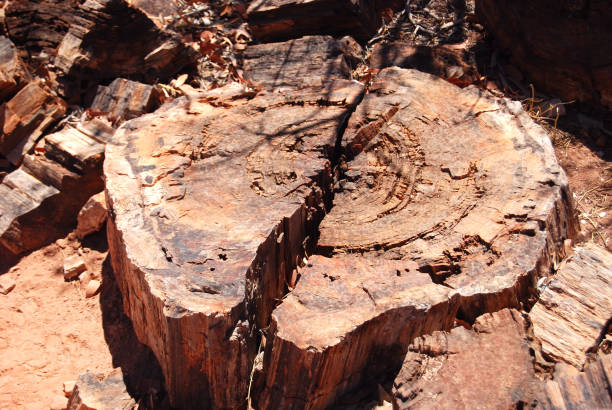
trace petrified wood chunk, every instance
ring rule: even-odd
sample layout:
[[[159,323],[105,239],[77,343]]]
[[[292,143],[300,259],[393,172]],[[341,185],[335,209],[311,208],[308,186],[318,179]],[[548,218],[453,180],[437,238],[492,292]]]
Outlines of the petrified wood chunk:
[[[346,59],[342,42],[329,36],[308,36],[301,38],[281,43],[273,43],[257,45],[249,47],[245,50],[243,58],[243,67],[246,77],[254,83],[270,88],[279,87],[293,87],[298,88],[307,85],[321,85],[339,78],[347,78],[350,72]]]
[[[516,63],[536,86],[568,100],[576,99],[590,103],[600,104],[612,109],[612,29],[612,2],[605,0],[552,2],[544,0],[502,0],[476,0],[476,13],[502,48],[508,50]]]
[[[58,47],[54,63],[60,75],[61,91],[67,96],[77,96],[93,85],[119,77],[125,77],[149,83],[162,80],[195,62],[195,53],[181,42],[178,35],[160,30],[144,13],[130,6],[123,0],[88,0],[78,7],[78,18],[63,38]]]
[[[16,94],[12,99],[0,106],[0,122],[2,129],[0,136],[0,153],[4,155],[15,165],[19,164],[23,155],[29,151],[47,128],[64,116],[67,108],[65,102],[52,94],[48,89],[38,82],[32,82]]]
[[[35,155],[26,155],[20,168],[5,177],[0,186],[0,255],[15,256],[44,245],[66,233],[76,224],[76,216],[80,209],[90,196],[103,189],[102,172],[104,145],[73,128],[67,128],[59,132],[48,136],[40,142]],[[82,127],[91,133],[101,135],[109,132],[105,125],[97,120]],[[44,150],[46,155],[38,155]]]
[[[547,358],[556,362],[561,361],[571,364],[581,371],[587,359],[586,354],[596,348],[612,317],[612,255],[606,250],[592,244],[584,247],[575,247],[575,252],[549,281],[544,283],[545,289],[529,314],[533,325],[534,335],[541,343],[542,351]]]
[[[188,101],[181,99],[123,125],[106,151],[105,174],[110,216],[107,225],[112,262],[124,299],[125,310],[131,318],[138,338],[153,350],[163,370],[172,405],[181,408],[238,408],[245,404],[251,368],[259,329],[267,325],[270,313],[284,293],[290,272],[300,263],[330,200],[332,180],[330,159],[337,141],[339,130],[362,92],[362,86],[354,82],[338,80],[327,89],[313,88],[292,92],[263,93],[254,99],[214,99],[215,92]]]
[[[19,57],[15,45],[6,37],[0,35],[0,101],[4,101],[9,98],[31,80],[31,76]]]
[[[578,371],[570,365],[558,364],[555,370],[554,379],[547,382],[539,399],[541,409],[567,410],[572,409],[612,409],[612,354],[601,355],[582,372]]]
[[[527,337],[527,323],[518,311],[511,309],[506,309],[478,317],[471,331],[458,326],[449,332],[438,332],[418,338],[411,344],[400,371],[394,381],[393,394],[398,409],[440,408],[479,408],[484,405],[488,408],[512,408],[541,389],[542,385],[536,378]]]
[[[338,35],[349,34],[360,40],[367,40],[373,35],[382,23],[381,12],[386,9],[398,10],[404,6],[405,2],[394,0],[343,0],[339,1],[321,0],[257,0],[250,3],[247,11],[250,29],[257,39],[261,41],[284,40],[310,34],[325,34]]]
[[[159,106],[161,99],[160,91],[157,87],[125,79],[119,78],[107,86],[98,86],[96,95],[91,105],[91,109],[104,114],[113,122],[117,122],[131,119],[152,111]]]
[[[264,358],[265,387],[259,403],[264,407],[292,407],[323,408],[379,371],[368,365],[372,360],[388,370],[394,368],[394,351],[405,352],[412,337],[428,332],[447,329],[455,316],[470,322],[483,313],[526,303],[538,277],[549,273],[551,257],[566,237],[575,234],[565,175],[557,163],[548,135],[523,112],[520,104],[492,98],[475,89],[461,89],[435,77],[413,70],[385,69],[374,80],[369,91],[350,119],[342,141],[347,162],[341,166],[345,173],[338,184],[333,207],[321,222],[318,250],[330,258],[311,257],[291,295],[274,311]],[[433,281],[425,286],[424,273]],[[413,315],[415,305],[421,310]]]
[[[138,408],[137,404],[127,391],[123,378],[123,374],[119,371],[107,376],[99,375],[87,372],[79,376],[68,402],[67,410],[112,410],[121,409],[125,410]]]
[[[331,258],[315,255],[309,259],[307,267],[297,286],[274,312],[268,332],[275,336],[267,347],[264,359],[265,388],[258,402],[258,408],[309,408],[322,409],[332,404],[342,394],[358,386],[366,380],[398,367],[406,353],[406,348],[414,338],[441,329],[451,329],[458,307],[458,296],[449,288],[432,283],[428,274],[418,272],[416,263],[410,261],[371,259],[358,256],[342,256]]]

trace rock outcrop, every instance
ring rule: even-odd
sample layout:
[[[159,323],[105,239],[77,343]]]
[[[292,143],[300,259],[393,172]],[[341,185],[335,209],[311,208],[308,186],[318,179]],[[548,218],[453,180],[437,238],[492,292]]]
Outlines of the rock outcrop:
[[[542,0],[530,1],[526,0],[512,1],[476,0],[476,12],[502,49],[509,51],[516,65],[520,67],[534,83],[536,87],[568,100],[576,99],[585,102],[612,108],[612,13],[612,4],[607,0],[552,2]]]
[[[606,250],[593,244],[582,247],[578,246],[556,274],[540,285],[543,289],[538,301],[529,314],[533,327],[534,335],[541,344],[541,349],[546,358],[555,362],[567,362],[581,371],[587,360],[587,353],[594,352],[606,331],[612,318],[612,255]]]

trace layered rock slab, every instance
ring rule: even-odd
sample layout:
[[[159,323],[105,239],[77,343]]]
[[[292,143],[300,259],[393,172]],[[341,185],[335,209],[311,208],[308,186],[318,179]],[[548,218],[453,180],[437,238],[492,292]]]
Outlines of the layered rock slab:
[[[517,103],[495,99],[475,89],[464,90],[428,74],[395,68],[383,70],[374,80],[366,96],[351,117],[341,143],[345,160],[339,163],[343,174],[336,187],[333,207],[320,224],[317,248],[324,256],[311,257],[293,291],[273,313],[264,359],[265,386],[259,402],[262,407],[323,408],[332,404],[339,396],[365,383],[366,375],[376,376],[397,366],[393,352],[405,352],[413,338],[432,331],[448,329],[455,317],[471,322],[483,313],[528,303],[539,276],[550,274],[550,260],[566,238],[575,234],[565,175],[557,163],[547,134],[528,117]],[[375,360],[382,369],[371,370],[370,362]]]
[[[68,127],[56,133],[49,135],[38,143],[34,154],[25,155],[22,165],[18,169],[6,176],[0,185],[0,254],[3,263],[11,261],[15,257],[44,245],[66,234],[75,224],[77,214],[89,197],[103,189],[102,172],[102,163],[104,155],[104,144],[112,138],[114,130],[104,122],[97,120],[79,124],[76,128]]]
[[[237,408],[245,404],[252,360],[256,349],[257,329],[266,326],[271,312],[285,292],[288,275],[301,261],[331,198],[331,161],[339,129],[363,92],[360,84],[338,79],[327,87],[324,98],[319,87],[290,91],[263,92],[252,100],[218,91],[163,106],[155,112],[127,122],[120,128],[113,144],[107,146],[105,172],[110,217],[107,223],[110,250],[113,264],[124,299],[124,306],[141,341],[151,347],[162,367],[172,405],[181,408]]]
[[[587,360],[587,353],[594,351],[605,333],[612,317],[612,256],[608,251],[593,244],[574,248],[574,252],[553,277],[542,284],[544,289],[529,315],[533,325],[534,336],[540,341],[542,352],[550,361],[569,363],[581,371]]]
[[[107,86],[98,86],[95,97],[90,107],[97,114],[104,115],[113,122],[116,123],[135,118],[143,114],[151,112],[160,105],[162,99],[162,95],[161,91],[158,87],[121,78],[117,78]]]
[[[400,409],[439,408],[512,408],[527,398],[540,391],[543,387],[536,377],[529,349],[527,330],[528,324],[519,312],[513,309],[505,309],[491,314],[485,314],[477,319],[471,331],[461,326],[453,329],[449,332],[438,332],[418,338],[411,344],[400,371],[394,381],[393,392],[395,407]]]
[[[0,101],[4,101],[10,97],[29,82],[31,81],[31,76],[27,69],[19,57],[16,47],[8,38],[0,35]]]

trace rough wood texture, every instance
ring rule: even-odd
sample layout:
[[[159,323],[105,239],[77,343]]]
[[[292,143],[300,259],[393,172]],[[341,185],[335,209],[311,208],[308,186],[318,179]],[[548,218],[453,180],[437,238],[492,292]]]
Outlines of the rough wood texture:
[[[262,93],[252,100],[226,96],[220,99],[211,96],[224,94],[222,90],[187,101],[182,99],[123,125],[116,136],[117,143],[107,146],[105,166],[106,187],[111,216],[107,222],[109,243],[113,266],[124,298],[124,306],[141,341],[151,347],[162,367],[172,405],[181,408],[237,408],[244,405],[259,329],[267,325],[271,311],[284,293],[292,269],[299,264],[329,201],[332,181],[330,161],[340,128],[362,92],[360,83],[338,81],[329,89],[314,88],[291,92]]]
[[[104,114],[114,123],[135,118],[139,116],[152,111],[160,105],[161,99],[161,92],[157,87],[132,81],[126,79],[118,78],[112,82],[109,86],[98,86],[96,95],[91,105],[91,109]]]
[[[542,409],[560,410],[583,409],[612,409],[612,355],[608,354],[601,356],[587,367],[584,372],[579,372],[571,366],[559,364],[556,369],[554,379],[547,382],[542,394],[537,398]]]
[[[75,19],[80,1],[76,0],[20,0],[16,1],[9,1],[5,13],[5,22],[8,34],[11,39],[23,53],[27,57],[44,52],[48,55],[52,55]]]
[[[470,320],[483,313],[498,310],[505,306],[516,306],[527,297],[527,288],[534,285],[538,277],[549,272],[549,259],[565,238],[573,237],[576,231],[565,174],[557,163],[551,143],[544,130],[533,122],[517,102],[493,98],[474,88],[461,89],[435,77],[417,71],[391,68],[382,71],[373,82],[370,91],[351,118],[342,142],[347,158],[345,180],[339,184],[334,207],[321,224],[318,246],[326,255],[354,252],[390,259],[409,259],[418,263],[420,271],[429,273],[435,281],[456,288],[462,297],[460,315]]]
[[[534,336],[540,341],[544,355],[549,359],[556,362],[562,361],[571,364],[581,371],[587,359],[587,352],[594,351],[612,319],[612,255],[606,250],[591,244],[585,247],[575,247],[574,253],[549,281],[529,315],[533,324]]]
[[[527,301],[538,277],[549,273],[549,260],[567,236],[573,236],[574,229],[566,178],[556,161],[548,135],[523,112],[520,104],[491,98],[474,89],[463,90],[440,79],[414,70],[388,69],[381,72],[350,119],[342,141],[348,162],[340,165],[344,172],[335,192],[334,206],[321,222],[318,250],[332,258],[311,257],[292,293],[274,310],[264,360],[265,388],[260,400],[262,408],[290,407],[323,408],[332,404],[337,397],[359,386],[367,375],[375,375],[377,370],[368,367],[368,358],[377,357],[378,365],[387,370],[393,368],[393,351],[405,352],[412,337],[435,330],[447,329],[455,316],[470,321],[485,312],[492,312],[507,307],[517,307]],[[414,315],[414,305],[424,310]]]
[[[451,289],[432,283],[428,275],[417,271],[418,265],[409,261],[397,261],[350,256],[330,258],[312,256],[297,286],[274,312],[268,333],[275,337],[267,343],[264,359],[265,388],[257,402],[258,408],[326,408],[344,393],[361,385],[364,381],[398,367],[406,353],[407,347],[414,338],[441,329],[451,329],[458,307],[458,295],[453,295]]]
[[[48,136],[39,143],[36,155],[26,155],[20,168],[6,176],[0,185],[0,254],[8,259],[42,246],[64,235],[74,227],[77,213],[90,196],[103,189],[103,182],[101,178],[104,145],[70,127],[62,131]],[[96,120],[80,128],[87,129],[92,134],[106,134],[106,139],[110,139],[111,130],[103,123]]]
[[[160,30],[144,13],[130,6],[123,0],[89,0],[80,5],[76,11],[77,17],[64,37],[58,47],[54,62],[59,75],[60,91],[69,98],[77,98],[99,83],[112,80],[118,77],[128,77],[134,80],[150,83],[165,79],[187,66],[195,63],[195,53],[181,42],[178,35]]]
[[[127,391],[123,378],[123,374],[120,371],[106,377],[87,372],[79,376],[68,402],[67,410],[126,410],[138,408],[137,404]]]
[[[516,65],[520,67],[536,85],[536,89],[540,88],[568,100],[575,99],[612,108],[612,29],[612,3],[606,0],[553,2],[542,0],[502,0],[476,0],[476,13],[501,47],[509,51]]]
[[[248,47],[243,56],[243,67],[246,77],[255,84],[259,84],[268,88],[281,87],[291,87],[298,88],[306,86],[321,85],[332,81],[338,78],[347,78],[350,72],[346,60],[342,42],[328,36],[307,36],[302,38],[281,43],[273,43],[257,45]]]
[[[329,34],[337,36],[349,34],[360,40],[367,40],[373,35],[382,23],[381,12],[386,9],[399,10],[406,4],[402,1],[392,0],[343,0],[339,1],[327,0],[257,0],[250,3],[247,11],[250,29],[256,38],[261,41],[285,40],[311,34]]]
[[[31,81],[31,76],[19,57],[16,47],[8,38],[0,35],[0,101],[4,101],[10,98],[21,88]]]
[[[18,165],[24,155],[31,149],[47,128],[64,116],[67,107],[64,101],[54,95],[44,86],[39,82],[32,82],[26,86],[10,100],[0,106],[0,123],[2,127],[2,134],[0,134],[0,153],[6,156],[13,164]]]
[[[485,314],[477,319],[471,331],[458,326],[449,332],[438,332],[418,338],[411,344],[400,371],[393,384],[393,394],[396,408],[401,409],[456,408],[487,408],[491,409],[516,408],[519,402],[539,391],[542,387],[535,375],[527,339],[527,323],[518,311],[511,309],[506,309],[490,314]]]

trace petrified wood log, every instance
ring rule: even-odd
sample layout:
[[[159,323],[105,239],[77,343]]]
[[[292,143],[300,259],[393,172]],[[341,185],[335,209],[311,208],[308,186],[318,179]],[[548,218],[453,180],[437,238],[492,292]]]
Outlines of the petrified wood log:
[[[48,55],[52,55],[75,19],[80,1],[72,0],[20,0],[8,2],[5,12],[5,22],[8,34],[11,39],[23,53],[26,58],[44,52]]]
[[[355,82],[338,80],[327,89],[313,88],[287,92],[264,92],[252,100],[228,97],[217,99],[212,96],[225,94],[217,91],[187,101],[182,99],[124,124],[106,150],[105,173],[110,215],[107,225],[112,262],[124,299],[124,308],[132,320],[138,338],[153,350],[162,367],[172,405],[181,408],[237,408],[245,405],[251,367],[257,345],[257,330],[266,326],[271,312],[285,292],[292,270],[300,263],[331,198],[332,176],[330,162],[341,126],[362,93],[362,86]]]
[[[342,42],[329,36],[307,36],[298,39],[280,43],[271,43],[252,46],[246,49],[243,56],[243,67],[246,77],[255,84],[264,86],[268,88],[291,87],[297,88],[315,85],[321,86],[337,78],[345,78],[349,77],[350,69],[346,60],[345,49]]]
[[[476,0],[476,13],[502,48],[509,51],[514,61],[538,87],[568,100],[575,99],[612,108],[612,29],[612,3],[606,0],[552,2],[544,0],[502,0]]]
[[[612,318],[612,255],[606,250],[593,244],[583,247],[576,247],[573,254],[554,276],[542,284],[544,289],[529,315],[533,325],[534,335],[540,342],[542,353],[549,359],[556,362],[561,361],[571,364],[581,371],[587,359],[587,353],[595,351]]]
[[[31,80],[31,76],[19,57],[15,45],[6,37],[0,35],[0,101],[5,101],[11,97]]]
[[[93,86],[120,77],[129,77],[134,80],[150,83],[166,79],[186,66],[195,63],[195,52],[183,44],[176,34],[161,30],[141,11],[130,6],[123,0],[89,0],[77,7],[75,20],[59,45],[54,62],[59,75],[60,91],[67,97],[79,96]]]
[[[334,206],[321,223],[318,250],[331,258],[312,257],[293,291],[273,313],[264,359],[265,387],[259,402],[261,408],[291,407],[322,408],[382,370],[368,365],[376,360],[381,368],[393,369],[396,352],[405,352],[412,337],[438,329],[447,329],[455,316],[470,322],[483,313],[496,311],[505,307],[519,307],[529,299],[539,277],[550,273],[550,260],[566,238],[576,234],[566,178],[556,161],[548,135],[524,113],[519,103],[490,97],[476,89],[461,89],[435,77],[414,70],[386,69],[379,74],[350,120],[342,141],[347,161],[335,194]],[[423,279],[423,272],[431,277],[428,285]],[[359,294],[364,299],[360,304],[355,301]]]
[[[257,0],[250,3],[247,11],[250,29],[256,38],[261,41],[285,40],[311,34],[329,34],[337,36],[349,34],[360,40],[367,40],[373,35],[382,23],[381,13],[386,9],[398,10],[404,6],[405,2],[394,0],[344,0],[340,1],[320,0]]]
[[[0,106],[0,122],[2,129],[0,136],[0,153],[6,156],[13,164],[18,165],[24,154],[28,152],[42,135],[45,130],[64,116],[67,106],[63,100],[55,96],[43,85],[38,80],[27,85],[10,100]]]
[[[60,237],[72,229],[76,223],[76,216],[80,209],[90,196],[103,189],[102,172],[102,163],[104,151],[104,144],[73,128],[67,128],[59,132],[48,136],[40,142],[34,155],[26,155],[20,168],[5,177],[0,186],[0,255],[15,256],[44,245]],[[104,135],[104,139],[109,140],[112,132],[105,124],[97,121],[79,127],[92,135]],[[45,155],[39,155],[43,150]]]
[[[160,105],[161,99],[161,93],[158,87],[124,79],[118,78],[107,86],[98,86],[97,92],[90,108],[105,115],[113,122],[119,122],[135,118],[143,114],[151,112]]]
[[[478,317],[471,331],[459,326],[448,332],[437,332],[417,339],[411,344],[400,371],[394,381],[393,390],[396,408],[403,409],[448,408],[479,408],[484,405],[488,408],[516,408],[519,402],[532,402],[534,393],[538,393],[543,387],[535,374],[527,336],[527,323],[518,311],[511,309],[506,309]]]

